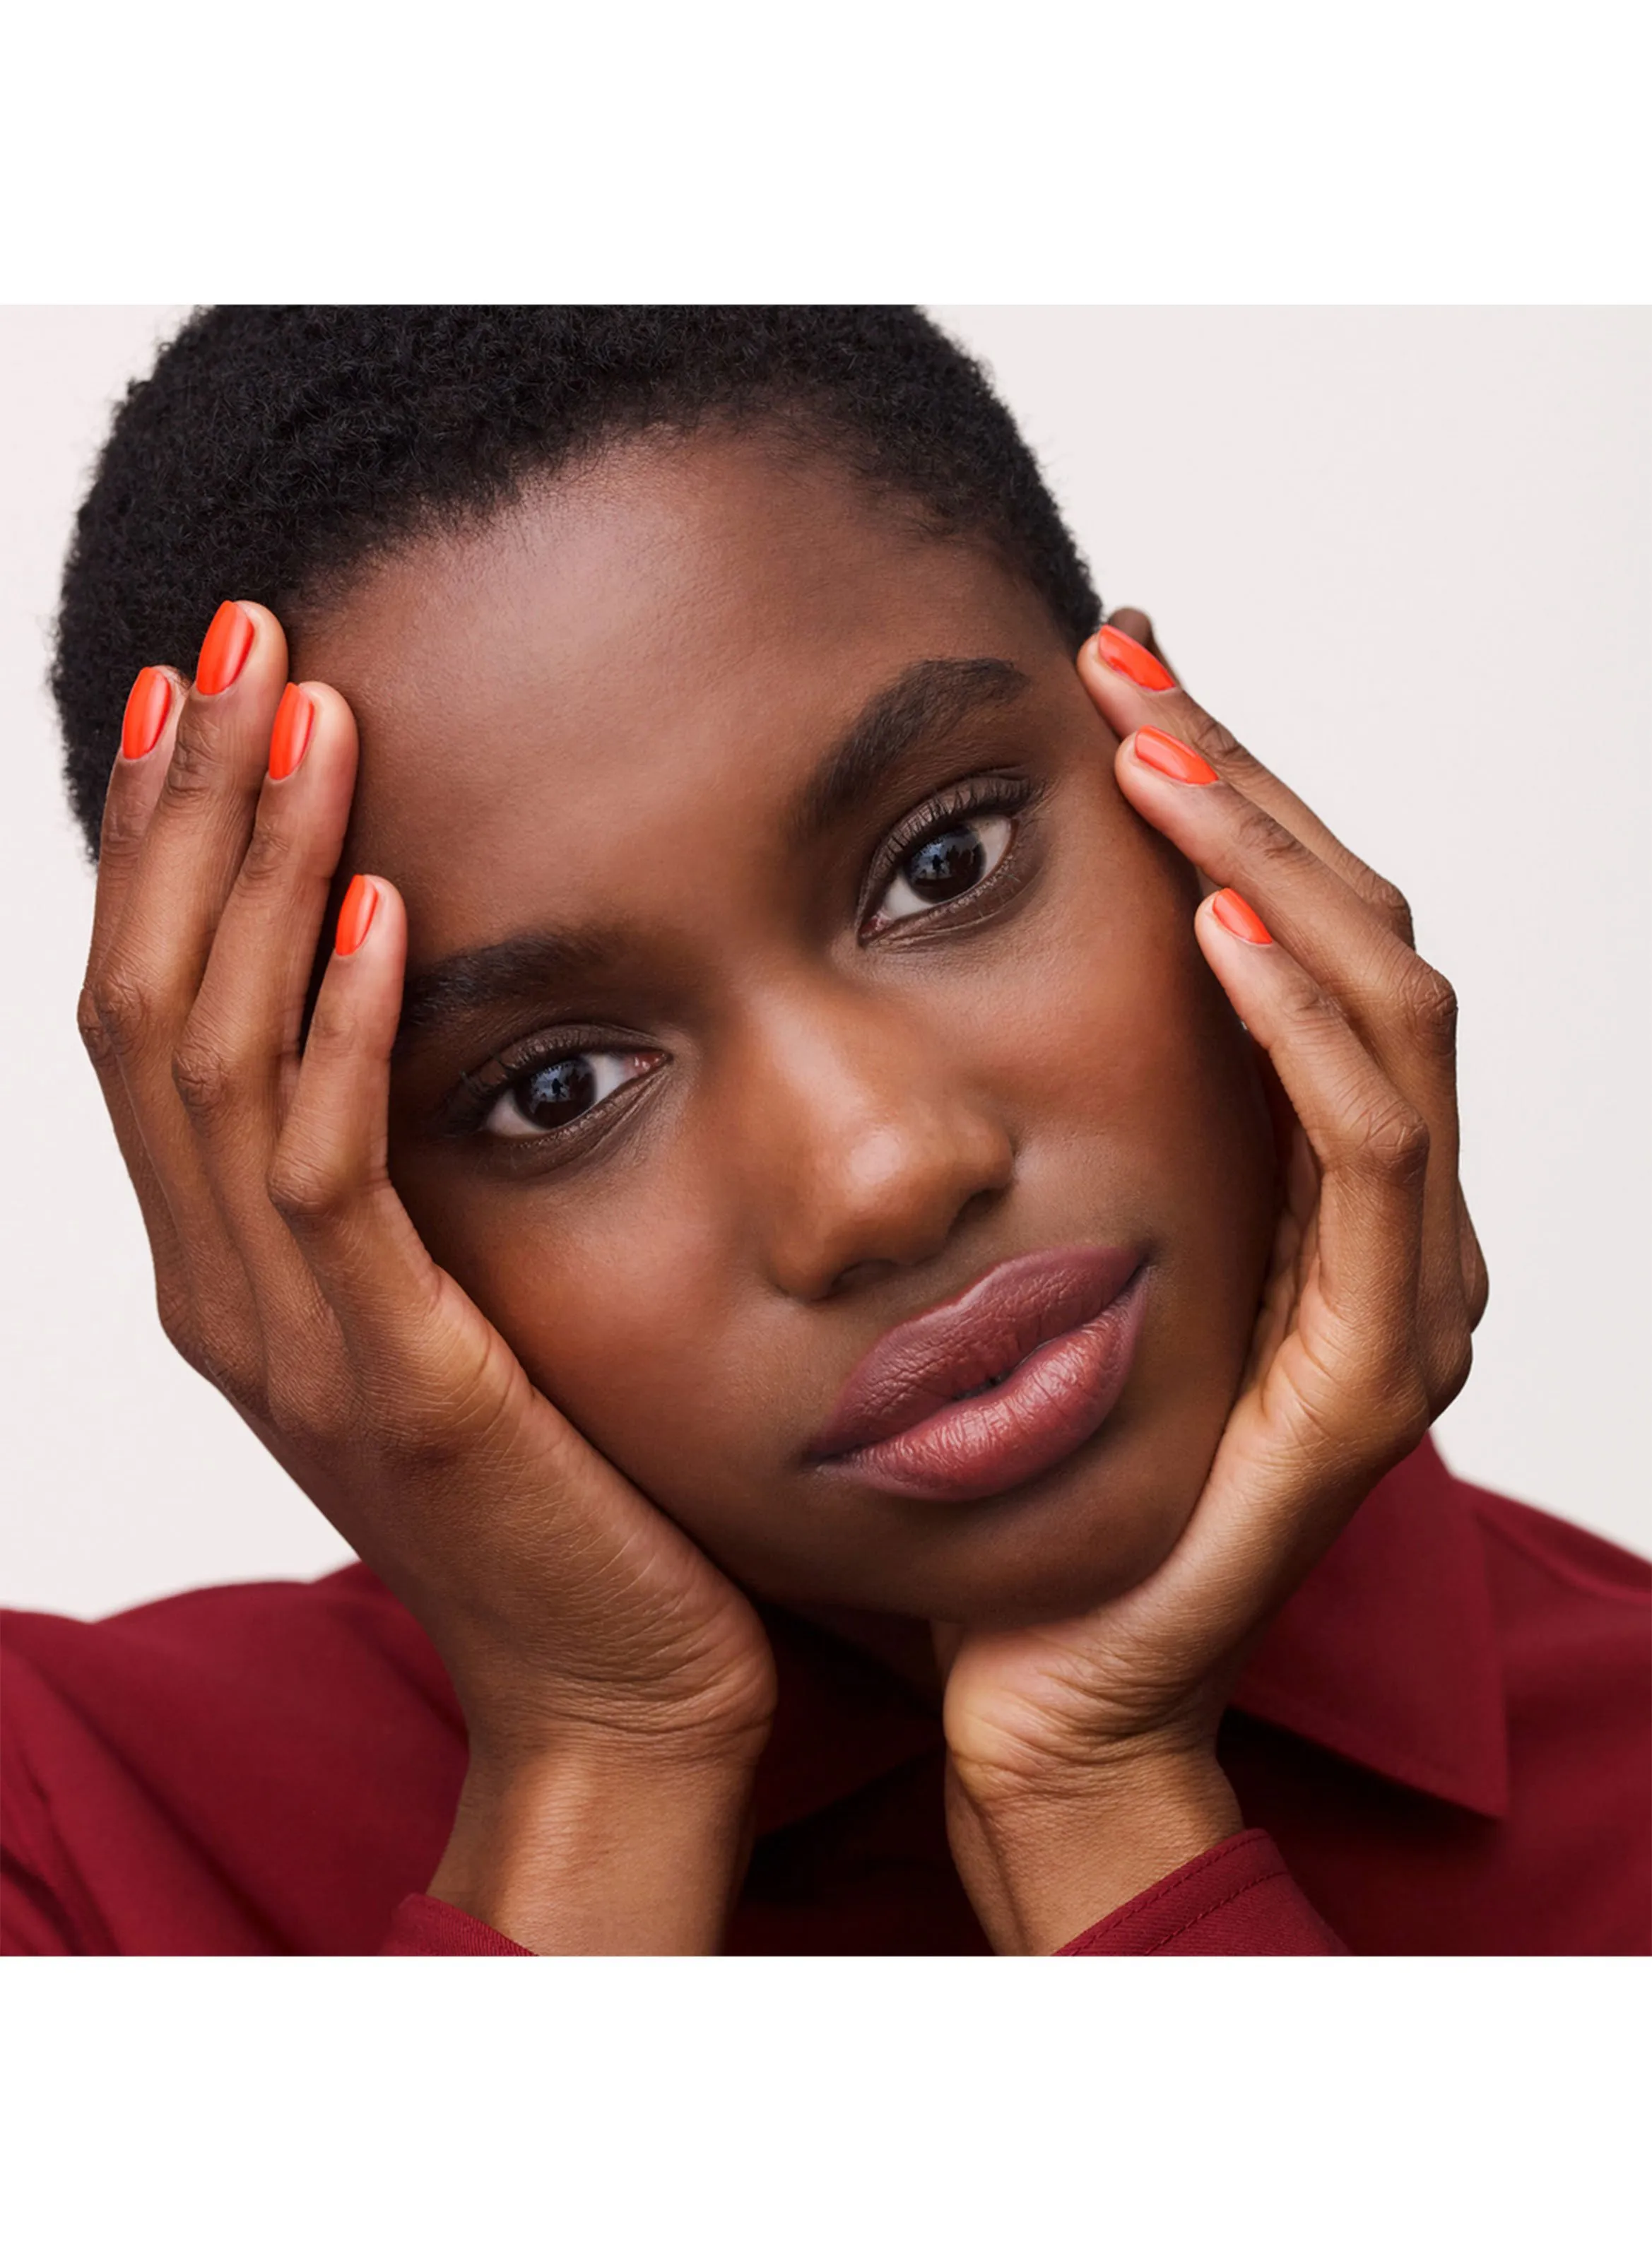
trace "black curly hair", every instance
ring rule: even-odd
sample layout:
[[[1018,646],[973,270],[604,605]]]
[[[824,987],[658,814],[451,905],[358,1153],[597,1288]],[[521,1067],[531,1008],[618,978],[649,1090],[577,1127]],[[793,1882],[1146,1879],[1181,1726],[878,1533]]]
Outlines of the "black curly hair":
[[[208,621],[226,593],[257,600],[294,618],[353,566],[423,526],[473,520],[605,439],[651,427],[683,431],[713,417],[779,425],[832,452],[884,493],[909,502],[937,533],[983,540],[1031,583],[1076,646],[1102,618],[1091,578],[1031,453],[983,370],[916,308],[830,306],[217,306],[197,311],[125,395],[78,516],[64,577],[51,682],[65,737],[67,783],[75,814],[95,858],[104,792],[128,688],[142,665],[168,663],[188,675]]]

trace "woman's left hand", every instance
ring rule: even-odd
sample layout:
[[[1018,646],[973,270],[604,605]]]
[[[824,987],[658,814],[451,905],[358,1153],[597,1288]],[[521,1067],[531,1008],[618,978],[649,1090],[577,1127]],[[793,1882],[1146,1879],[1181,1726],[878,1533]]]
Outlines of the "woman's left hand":
[[[1121,737],[1116,769],[1124,795],[1218,888],[1199,904],[1194,930],[1209,965],[1271,1066],[1293,1119],[1281,1217],[1247,1367],[1200,1498],[1171,1554],[1146,1582],[1080,1619],[1008,1632],[936,1633],[946,1679],[949,1828],[961,1877],[1000,1952],[1051,1952],[1160,1877],[1244,1826],[1214,1752],[1217,1728],[1240,1665],[1256,1636],[1383,1475],[1414,1447],[1468,1376],[1471,1332],[1486,1303],[1486,1272],[1459,1185],[1452,987],[1415,953],[1405,901],[1338,841],[1304,805],[1185,694],[1154,657],[1145,618],[1125,614],[1081,649],[1079,672],[1100,712]]]

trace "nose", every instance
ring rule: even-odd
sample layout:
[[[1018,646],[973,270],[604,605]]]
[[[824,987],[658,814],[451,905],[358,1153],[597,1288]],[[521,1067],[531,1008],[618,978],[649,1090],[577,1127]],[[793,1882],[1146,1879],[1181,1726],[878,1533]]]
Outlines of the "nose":
[[[1009,1127],[985,1094],[970,1087],[960,1028],[956,1043],[888,1001],[822,999],[816,994],[767,1013],[748,1055],[742,1139],[751,1209],[763,1234],[765,1266],[774,1283],[793,1298],[809,1303],[938,1255],[965,1217],[989,1205],[1012,1181],[1016,1152]]]

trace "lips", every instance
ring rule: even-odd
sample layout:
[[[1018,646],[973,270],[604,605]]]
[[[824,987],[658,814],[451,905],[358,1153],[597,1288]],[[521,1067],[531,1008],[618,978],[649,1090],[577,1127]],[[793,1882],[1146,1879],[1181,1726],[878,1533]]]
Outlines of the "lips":
[[[1095,1433],[1115,1405],[1128,1376],[1145,1306],[1146,1272],[1139,1250],[1084,1245],[1041,1252],[999,1264],[957,1299],[891,1329],[852,1372],[809,1453],[810,1459],[879,1489],[915,1497],[959,1499],[987,1497],[1042,1475]]]

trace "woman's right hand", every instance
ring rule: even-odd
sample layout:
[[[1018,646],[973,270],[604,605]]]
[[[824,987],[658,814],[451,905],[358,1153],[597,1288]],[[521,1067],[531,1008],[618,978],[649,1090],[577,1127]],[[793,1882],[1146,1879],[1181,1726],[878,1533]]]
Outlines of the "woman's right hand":
[[[425,1248],[386,1174],[389,1059],[399,1011],[407,930],[401,896],[383,877],[356,882],[324,976],[301,1053],[305,1003],[354,791],[357,735],[347,702],[320,682],[288,689],[286,639],[274,614],[251,603],[222,607],[204,643],[193,686],[158,669],[139,678],[105,801],[92,943],[79,1016],[149,1232],[162,1324],[177,1350],[225,1395],[340,1532],[420,1620],[444,1660],[467,1719],[471,1761],[453,1836],[431,1889],[542,1952],[714,1951],[743,1863],[751,1777],[772,1716],[774,1669],[757,1614],[739,1591],[535,1389],[504,1339]]]

